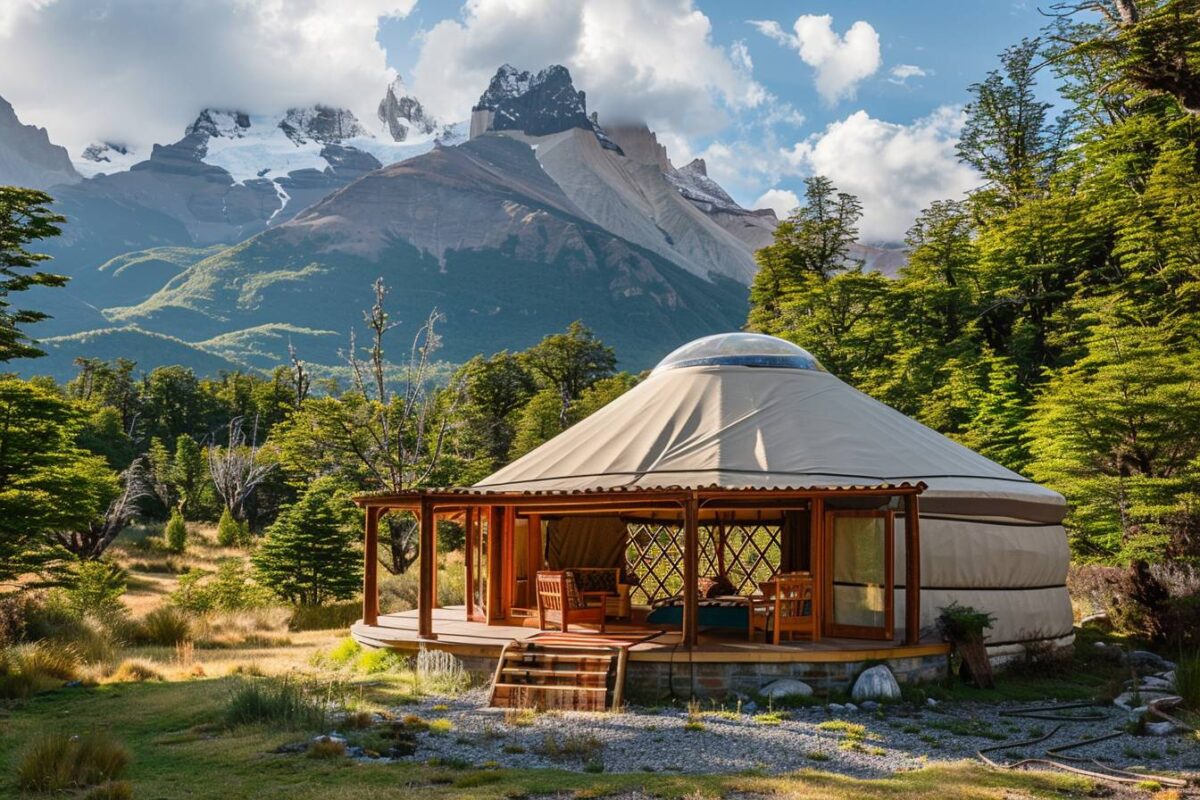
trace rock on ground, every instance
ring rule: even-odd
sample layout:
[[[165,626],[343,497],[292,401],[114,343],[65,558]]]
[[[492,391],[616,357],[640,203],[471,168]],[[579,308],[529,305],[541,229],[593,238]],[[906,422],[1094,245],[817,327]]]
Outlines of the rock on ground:
[[[878,665],[864,670],[855,682],[851,692],[852,699],[856,701],[871,700],[898,700],[901,696],[900,688],[891,670],[886,665]]]
[[[808,697],[813,695],[813,689],[807,683],[793,679],[779,679],[767,685],[762,691],[763,696],[773,699],[778,699],[790,697]]]

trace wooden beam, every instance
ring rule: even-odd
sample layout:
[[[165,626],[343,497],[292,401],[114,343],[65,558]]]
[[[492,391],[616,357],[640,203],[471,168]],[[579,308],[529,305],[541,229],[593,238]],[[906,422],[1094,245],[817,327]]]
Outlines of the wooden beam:
[[[905,499],[905,553],[906,557],[905,584],[905,633],[904,644],[915,645],[920,642],[920,621],[921,617],[920,600],[920,545],[919,522],[919,502],[916,495],[907,495]]]
[[[684,502],[684,565],[682,625],[682,636],[684,646],[690,649],[698,644],[698,559],[699,543],[698,538],[699,516],[697,499],[694,495]]]
[[[530,589],[529,603],[532,608],[536,603],[536,573],[543,569],[543,542],[541,516],[537,514],[532,514],[527,517],[528,531],[527,556],[528,560],[527,575]]]
[[[367,508],[365,516],[363,594],[363,624],[373,626],[378,624],[379,597],[378,590],[378,523],[383,509]]]
[[[433,631],[433,608],[434,598],[433,594],[436,568],[435,555],[435,517],[431,503],[423,500],[419,513],[419,576],[418,599],[418,637],[423,640],[436,638]]]

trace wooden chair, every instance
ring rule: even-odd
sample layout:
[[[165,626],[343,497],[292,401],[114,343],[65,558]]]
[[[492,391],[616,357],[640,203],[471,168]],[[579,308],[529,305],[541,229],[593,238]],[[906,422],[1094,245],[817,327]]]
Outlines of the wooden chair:
[[[773,630],[773,643],[779,645],[783,634],[787,634],[790,641],[798,634],[814,640],[816,630],[815,621],[812,577],[806,574],[785,574],[760,585],[763,594],[750,598],[750,614],[749,637],[753,640],[755,631],[761,628],[766,639],[768,629]]]
[[[604,601],[606,592],[579,592],[574,581],[561,571],[546,572],[541,571],[536,574],[536,585],[539,620],[539,627],[546,631],[549,624],[557,624],[563,633],[568,632],[570,623],[597,624],[601,633],[605,632],[605,622],[606,610]]]

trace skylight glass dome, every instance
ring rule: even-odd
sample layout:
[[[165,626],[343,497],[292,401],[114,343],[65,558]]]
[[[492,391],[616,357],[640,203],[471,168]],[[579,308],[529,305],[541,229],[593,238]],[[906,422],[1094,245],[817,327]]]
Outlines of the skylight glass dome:
[[[729,365],[816,370],[825,371],[817,359],[806,350],[786,340],[763,334],[736,332],[708,336],[695,340],[676,349],[659,362],[651,374],[656,374],[676,368],[711,365]]]

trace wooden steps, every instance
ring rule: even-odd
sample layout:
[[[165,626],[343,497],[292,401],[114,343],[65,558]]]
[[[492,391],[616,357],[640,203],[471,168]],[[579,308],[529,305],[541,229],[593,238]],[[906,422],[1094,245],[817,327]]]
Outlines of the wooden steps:
[[[609,643],[580,643],[570,637],[541,641],[512,641],[503,648],[494,677],[490,703],[493,707],[554,709],[586,711],[603,711],[620,706],[628,652],[628,647]]]

